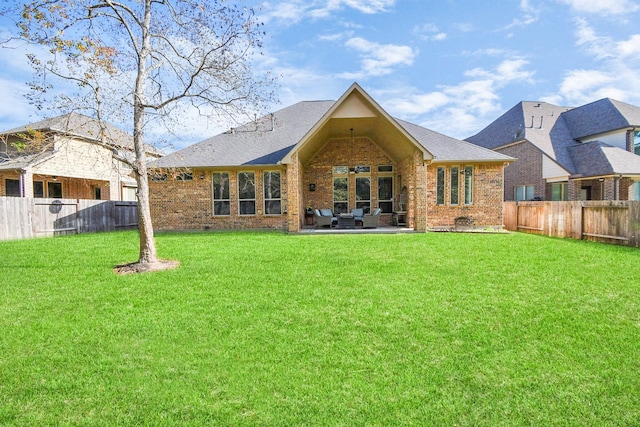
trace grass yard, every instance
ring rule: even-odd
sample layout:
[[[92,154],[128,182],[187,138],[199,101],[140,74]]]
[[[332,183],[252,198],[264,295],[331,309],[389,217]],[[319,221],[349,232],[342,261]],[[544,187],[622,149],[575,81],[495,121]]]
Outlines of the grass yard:
[[[156,237],[161,258],[180,260],[180,269],[158,273],[117,276],[111,267],[137,259],[137,234],[126,232],[0,243],[0,425],[92,425],[349,426],[353,425],[514,426],[640,426],[640,251],[631,248],[519,234],[290,235],[275,233],[219,233],[161,234]]]

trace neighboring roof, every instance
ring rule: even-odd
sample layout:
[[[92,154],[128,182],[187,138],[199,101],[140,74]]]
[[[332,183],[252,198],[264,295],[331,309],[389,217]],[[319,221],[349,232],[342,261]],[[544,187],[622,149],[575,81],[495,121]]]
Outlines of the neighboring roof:
[[[608,98],[606,98],[575,108],[563,115],[574,139],[580,139],[634,126],[640,126],[640,108],[635,106]]]
[[[640,175],[640,156],[632,154],[618,147],[614,147],[600,141],[594,141],[586,143],[577,144],[569,148],[569,152],[575,165],[575,177],[586,176],[584,177],[602,176],[606,176],[614,174],[627,175]]]
[[[403,135],[434,162],[461,161],[479,161],[492,162],[513,161],[513,158],[449,137],[408,122],[392,118],[354,82],[339,101],[303,101],[232,130],[215,136],[154,161],[153,165],[159,167],[229,167],[245,165],[272,165],[288,162],[291,154],[302,147],[318,130],[325,126],[331,117],[341,107],[354,99],[349,97],[354,92],[376,115],[376,120],[383,120],[399,135]],[[352,103],[344,108],[350,112]],[[346,116],[340,116],[343,121]]]
[[[0,170],[21,170],[32,164],[41,162],[50,158],[53,157],[54,153],[50,151],[46,151],[46,152],[34,154],[24,155],[14,158],[10,159],[0,158]]]
[[[98,121],[90,117],[80,114],[71,112],[60,116],[46,119],[33,123],[0,132],[3,135],[7,135],[21,133],[33,130],[70,135],[97,142],[102,142],[99,137],[101,129]],[[105,143],[116,148],[121,148],[129,150],[133,150],[133,138],[130,134],[115,126],[105,122]],[[147,146],[146,151],[150,154],[160,155],[156,149],[151,146]]]
[[[580,139],[634,126],[640,126],[640,108],[607,98],[577,108],[563,107],[539,101],[522,101],[501,116],[477,134],[465,140],[485,148],[496,149],[516,143],[527,141],[536,147],[572,175],[581,176],[598,176],[612,174],[640,173],[638,161],[640,157],[630,152],[601,143],[589,145],[579,142]]]

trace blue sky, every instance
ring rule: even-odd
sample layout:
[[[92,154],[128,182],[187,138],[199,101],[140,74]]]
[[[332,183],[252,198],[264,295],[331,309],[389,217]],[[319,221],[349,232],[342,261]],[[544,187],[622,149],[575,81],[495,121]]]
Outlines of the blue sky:
[[[578,106],[607,96],[640,106],[640,28],[633,24],[640,21],[640,0],[382,0],[295,0],[273,1],[246,0],[238,3],[254,6],[265,25],[264,54],[256,69],[268,69],[280,76],[278,95],[280,102],[273,111],[303,100],[336,100],[353,82],[357,82],[392,115],[460,139],[473,135],[521,100],[550,102],[566,106]],[[6,66],[0,68],[0,90],[3,100],[0,110],[0,129],[6,129],[33,121],[38,117],[22,97],[29,69],[21,52],[0,49],[0,56]],[[209,123],[205,126],[190,125],[177,147],[209,137],[223,130],[223,124]]]

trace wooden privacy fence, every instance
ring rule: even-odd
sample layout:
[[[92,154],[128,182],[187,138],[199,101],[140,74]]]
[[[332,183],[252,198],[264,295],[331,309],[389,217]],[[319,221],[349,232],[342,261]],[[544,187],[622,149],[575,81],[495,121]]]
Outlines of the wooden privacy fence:
[[[507,230],[516,231],[560,237],[578,239],[585,239],[609,243],[640,247],[640,201],[591,201],[557,202],[544,201],[540,202],[505,202],[503,206],[504,225]]]
[[[19,239],[70,234],[109,231],[130,228],[138,228],[137,202],[109,201],[74,199],[57,199],[6,197],[0,197],[0,240]]]

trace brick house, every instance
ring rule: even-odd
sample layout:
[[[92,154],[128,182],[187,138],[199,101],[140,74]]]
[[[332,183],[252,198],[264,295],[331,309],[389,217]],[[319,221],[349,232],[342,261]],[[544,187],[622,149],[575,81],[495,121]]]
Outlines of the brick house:
[[[114,152],[123,157],[133,159],[133,136],[114,126],[106,123],[103,130],[95,119],[76,113],[70,113],[5,131],[0,133],[0,196],[18,197],[119,200],[136,200],[135,194],[137,185],[130,168],[126,163],[116,159]],[[151,147],[148,151],[149,158],[156,158],[161,155]],[[105,134],[104,143],[98,138],[102,130]]]
[[[401,216],[408,226],[418,231],[453,226],[457,217],[471,217],[475,226],[502,227],[503,168],[512,158],[432,131],[417,125],[390,117],[356,82],[337,101],[314,101],[297,103],[260,119],[165,156],[151,164],[155,171],[150,183],[150,199],[154,228],[161,230],[195,229],[278,229],[296,232],[305,226],[305,209],[310,208],[329,208],[335,213],[347,212],[354,207],[382,209],[380,225],[390,225]]]
[[[518,159],[505,170],[504,200],[640,200],[640,113],[640,108],[611,99],[606,98],[575,108],[562,107],[543,102],[520,102],[477,134],[465,140],[477,145]]]

